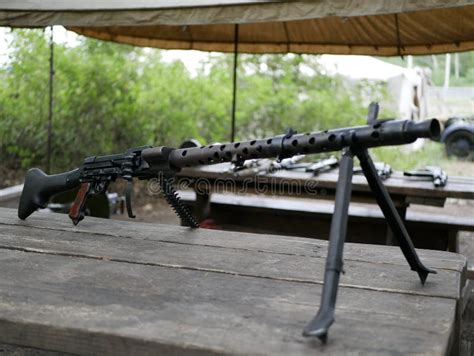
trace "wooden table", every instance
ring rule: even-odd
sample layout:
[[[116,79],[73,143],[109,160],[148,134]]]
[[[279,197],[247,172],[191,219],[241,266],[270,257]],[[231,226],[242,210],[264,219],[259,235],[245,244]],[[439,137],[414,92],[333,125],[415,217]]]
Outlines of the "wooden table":
[[[321,199],[333,199],[338,177],[337,169],[332,171],[315,176],[311,173],[296,171],[280,170],[270,174],[261,174],[253,176],[236,177],[229,172],[230,164],[225,162],[220,164],[183,169],[178,175],[181,181],[181,190],[186,184],[193,186],[197,179],[207,180],[211,185],[211,189],[221,192],[226,188],[225,182],[231,179],[236,182],[235,189],[242,189],[244,180],[247,183],[246,187],[254,192],[260,189],[262,193],[267,193],[273,195],[299,195],[303,197]],[[446,186],[436,188],[431,181],[417,177],[405,177],[402,172],[395,172],[383,182],[394,201],[399,207],[406,207],[412,203],[443,207],[447,198],[474,199],[474,178],[466,177],[449,177]],[[353,175],[352,200],[360,202],[374,202],[373,196],[367,184],[365,177],[361,174]]]
[[[75,228],[64,214],[36,213],[25,221],[18,221],[15,210],[0,208],[0,343],[64,352],[90,354],[212,354],[216,353],[245,354],[329,354],[351,352],[362,354],[375,353],[416,353],[435,355],[458,352],[460,316],[465,304],[466,260],[460,255],[439,251],[419,250],[420,256],[425,264],[438,270],[438,274],[430,276],[425,286],[421,286],[415,273],[410,270],[397,247],[347,244],[345,250],[345,273],[342,277],[337,305],[336,322],[330,330],[328,345],[301,337],[301,330],[317,311],[320,298],[327,245],[324,241],[291,237],[228,232],[100,219],[88,217]]]
[[[244,227],[251,227],[255,231],[266,231],[274,233],[284,232],[285,219],[278,218],[281,224],[275,224],[276,215],[286,215],[290,214],[285,208],[291,205],[296,205],[297,201],[283,198],[307,198],[321,201],[334,200],[338,174],[336,170],[314,176],[311,172],[280,170],[271,174],[263,173],[256,175],[236,176],[229,172],[230,163],[223,163],[215,165],[184,169],[178,173],[177,185],[179,189],[193,188],[197,192],[194,204],[196,217],[200,220],[210,217],[223,226],[237,226],[237,217],[246,215],[255,216],[257,223],[251,226],[245,222]],[[418,177],[405,177],[402,172],[395,172],[384,183],[392,198],[402,219],[405,220],[409,204],[417,204],[443,207],[448,198],[465,199],[474,199],[474,178],[466,177],[449,177],[445,187],[435,187],[431,181]],[[446,216],[441,212],[434,215],[423,224],[417,222],[416,226],[410,226],[409,230],[418,246],[436,249],[447,249],[457,251],[457,233],[459,229],[473,229],[468,219],[458,218],[454,224],[455,217]],[[252,197],[248,196],[248,202],[233,207],[231,196],[227,195],[230,200],[218,212],[211,210],[211,193],[234,193],[241,196],[255,194],[276,197],[281,197],[281,202],[274,198],[274,204],[277,208],[265,210],[257,204],[254,208],[259,208],[257,217],[253,212],[244,210],[244,206],[252,206]],[[386,225],[380,227],[380,222],[371,218],[380,214],[379,207],[366,205],[370,214],[362,217],[364,225],[360,225],[360,219],[350,219],[354,226],[365,228],[352,235],[353,229],[349,229],[349,239],[360,242],[360,233],[370,236],[372,229],[377,230],[377,238],[380,242],[390,245],[394,243],[391,232]],[[375,200],[362,173],[353,176],[352,201],[375,204]],[[292,213],[294,231],[297,236],[311,236],[314,227],[307,224],[309,216],[302,210],[300,214]],[[311,222],[318,222],[318,230],[329,228],[327,216],[323,218],[312,215]],[[432,239],[433,233],[432,224],[444,223],[443,233],[436,239]],[[386,235],[382,240],[379,232],[380,228],[385,229]],[[320,209],[325,210],[327,204],[320,203]],[[275,214],[279,205],[282,209],[281,214]],[[367,243],[373,243],[375,239],[361,240]],[[305,203],[300,199],[302,208]]]

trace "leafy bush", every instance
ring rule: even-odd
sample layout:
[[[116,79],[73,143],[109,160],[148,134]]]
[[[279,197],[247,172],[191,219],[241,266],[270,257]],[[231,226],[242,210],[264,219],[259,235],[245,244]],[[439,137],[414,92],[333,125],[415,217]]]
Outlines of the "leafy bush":
[[[85,156],[125,151],[128,147],[148,144],[177,146],[185,139],[193,137],[205,142],[224,142],[229,140],[232,91],[232,55],[211,55],[198,75],[192,76],[180,61],[169,63],[163,61],[159,50],[151,50],[82,38],[78,47],[55,44],[55,63],[53,137],[53,171],[62,171],[77,166]],[[329,77],[321,73],[314,57],[293,55],[241,55],[238,81],[236,139],[246,139],[282,133],[289,126],[302,132],[364,123],[366,113],[364,88],[347,88],[339,78]],[[0,69],[0,159],[4,167],[11,169],[22,169],[34,166],[44,167],[47,151],[49,52],[48,41],[41,30],[15,30],[10,63]]]

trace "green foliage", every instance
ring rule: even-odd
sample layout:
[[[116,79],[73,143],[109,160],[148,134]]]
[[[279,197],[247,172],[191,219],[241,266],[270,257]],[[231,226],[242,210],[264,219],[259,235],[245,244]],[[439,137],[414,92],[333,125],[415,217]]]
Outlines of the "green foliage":
[[[77,47],[55,44],[55,63],[53,137],[53,171],[62,171],[79,165],[85,156],[125,151],[128,147],[148,144],[177,146],[185,139],[193,137],[204,142],[224,142],[229,140],[232,94],[232,55],[211,55],[197,75],[192,76],[180,61],[169,63],[163,61],[159,50],[148,50],[83,38]],[[236,139],[244,139],[280,134],[290,126],[302,132],[364,123],[368,98],[375,99],[381,89],[365,84],[349,87],[339,78],[321,74],[315,57],[292,55],[239,55],[239,63],[236,126]],[[0,160],[7,169],[24,169],[33,166],[44,167],[46,161],[47,141],[49,56],[48,40],[41,30],[15,30],[11,60],[8,65],[0,68]]]
[[[415,152],[411,151],[409,147],[400,147],[396,146],[372,148],[371,153],[375,161],[382,161],[391,165],[394,170],[401,171],[416,168],[422,168],[431,165],[440,166],[444,168],[449,160],[444,153],[444,145],[437,142],[427,141],[420,149]]]
[[[41,121],[36,118],[45,118],[47,113],[47,91],[48,65],[47,48],[41,32],[35,31],[28,31],[21,36],[17,36],[12,55],[15,59],[7,69],[3,69],[0,73],[0,111],[1,123],[0,136],[1,158],[4,164],[18,165],[20,161],[27,166],[41,159],[46,135],[46,121]]]
[[[63,46],[55,46],[55,71],[53,125],[53,155],[55,168],[63,168],[78,164],[88,154],[98,154],[112,151],[123,145],[128,146],[136,143],[142,137],[139,129],[135,124],[137,91],[134,83],[138,77],[136,61],[132,60],[139,53],[131,47],[123,46],[115,46],[109,43],[96,41],[86,41],[78,48],[67,48]],[[0,74],[2,80],[0,85],[1,159],[8,166],[16,168],[44,164],[46,155],[49,77],[49,50],[47,42],[41,31],[14,31],[14,41],[13,60],[7,68],[3,68]]]

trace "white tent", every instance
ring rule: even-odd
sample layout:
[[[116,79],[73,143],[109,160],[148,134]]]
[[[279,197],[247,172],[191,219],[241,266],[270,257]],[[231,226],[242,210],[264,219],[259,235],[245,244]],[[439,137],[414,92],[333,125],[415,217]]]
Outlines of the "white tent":
[[[353,82],[364,80],[383,83],[386,87],[389,97],[386,102],[382,102],[382,107],[391,109],[396,112],[399,117],[417,119],[426,119],[428,116],[428,105],[426,93],[426,89],[429,79],[426,72],[420,68],[407,68],[396,65],[368,56],[351,56],[329,55],[322,55],[319,60],[322,67],[328,75],[340,75]]]
[[[356,80],[360,80],[362,79],[386,81],[392,78],[403,74],[413,81],[417,76],[416,72],[412,69],[406,68],[377,59],[373,57],[360,55],[350,56],[328,55],[322,55],[319,61],[323,66],[326,71],[330,74],[340,74],[344,76]]]

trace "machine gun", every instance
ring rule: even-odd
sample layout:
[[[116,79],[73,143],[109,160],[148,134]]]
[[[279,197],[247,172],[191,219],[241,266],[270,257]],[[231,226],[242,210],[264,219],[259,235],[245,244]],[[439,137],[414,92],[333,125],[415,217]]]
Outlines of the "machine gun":
[[[335,206],[330,231],[328,252],[321,303],[318,313],[304,329],[303,336],[315,336],[325,342],[329,328],[334,321],[334,314],[339,278],[343,268],[343,246],[345,242],[352,183],[354,155],[359,159],[361,168],[376,199],[411,269],[417,272],[423,285],[429,273],[437,273],[421,263],[406,229],[392,201],[379,176],[368,151],[372,147],[408,144],[419,138],[438,139],[441,127],[436,119],[416,123],[410,120],[376,120],[378,108],[377,104],[370,104],[368,125],[355,127],[343,128],[320,132],[299,134],[293,132],[270,138],[240,142],[176,149],[165,147],[152,147],[148,146],[129,149],[122,154],[86,158],[82,166],[72,171],[54,175],[47,175],[37,168],[30,169],[27,173],[17,216],[24,220],[38,208],[45,206],[52,195],[80,186],[78,194],[69,214],[75,225],[84,217],[84,205],[90,195],[103,192],[109,184],[119,178],[128,181],[126,204],[129,215],[133,217],[130,200],[131,183],[134,178],[142,179],[159,178],[162,190],[169,203],[173,206],[180,218],[193,228],[198,227],[198,223],[179,199],[171,184],[174,173],[184,167],[215,164],[220,162],[243,161],[251,159],[276,157],[280,160],[300,154],[309,154],[342,150],[343,154],[339,164],[339,176],[336,189]]]
[[[287,170],[293,169],[294,166],[296,166],[298,161],[304,159],[305,155],[297,155],[287,158],[274,160],[266,159],[254,159],[243,161],[244,162],[238,161],[233,163],[229,170],[235,177],[254,176],[261,174],[270,174],[282,169]]]
[[[437,188],[439,187],[443,187],[446,185],[448,178],[447,174],[439,167],[433,166],[426,166],[425,168],[413,171],[405,171],[403,176],[414,177],[419,177],[426,178],[432,181],[434,186]]]
[[[303,171],[308,173],[312,173],[313,176],[316,176],[323,172],[327,172],[338,167],[339,161],[336,157],[332,156],[328,158],[323,158],[311,163],[297,163],[306,157],[303,155],[298,155],[300,156],[295,156],[291,159],[287,159],[283,160],[280,164],[276,164],[278,169],[290,170]]]
[[[374,162],[374,166],[379,176],[382,180],[386,180],[387,179],[392,175],[393,171],[390,165],[387,164],[383,162]],[[363,173],[363,169],[359,167],[355,167],[353,172],[356,174]]]

